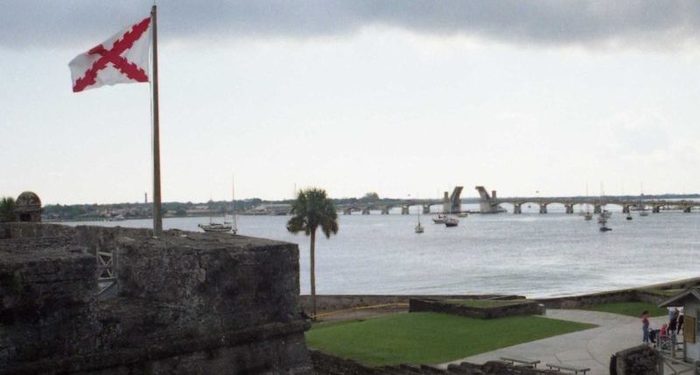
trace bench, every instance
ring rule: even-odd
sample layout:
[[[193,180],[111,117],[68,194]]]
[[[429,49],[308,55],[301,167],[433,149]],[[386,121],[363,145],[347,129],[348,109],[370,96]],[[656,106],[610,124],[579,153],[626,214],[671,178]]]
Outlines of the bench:
[[[528,367],[536,368],[537,366],[541,361],[539,360],[534,360],[526,358],[514,356],[508,356],[506,357],[500,357],[501,360],[513,365],[520,365]]]
[[[575,374],[581,373],[585,375],[589,370],[590,372],[590,368],[583,367],[567,364],[553,364],[547,363],[546,366],[551,370],[555,370],[559,372],[563,370],[572,372]]]

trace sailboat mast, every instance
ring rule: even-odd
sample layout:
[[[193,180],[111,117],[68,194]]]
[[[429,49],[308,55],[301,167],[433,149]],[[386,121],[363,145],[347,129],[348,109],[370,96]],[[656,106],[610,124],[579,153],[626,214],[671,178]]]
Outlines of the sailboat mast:
[[[232,220],[233,224],[233,228],[237,228],[236,216],[235,203],[235,178],[233,174],[232,175],[232,216],[233,216]]]

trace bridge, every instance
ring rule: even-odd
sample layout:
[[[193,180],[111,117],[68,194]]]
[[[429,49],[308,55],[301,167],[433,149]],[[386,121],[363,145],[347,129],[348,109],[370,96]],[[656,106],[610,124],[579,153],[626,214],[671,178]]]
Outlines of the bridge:
[[[347,215],[351,214],[354,212],[360,212],[364,215],[369,215],[371,211],[379,211],[383,215],[387,215],[392,208],[401,207],[401,215],[409,215],[409,206],[421,205],[423,214],[429,214],[431,206],[438,205],[442,205],[443,209],[442,212],[449,213],[461,213],[461,198],[462,186],[456,186],[451,193],[445,191],[442,200],[418,199],[410,199],[406,200],[400,199],[385,199],[373,201],[360,201],[350,204],[341,204],[337,205],[337,209]]]
[[[548,211],[547,206],[554,203],[564,205],[566,214],[573,214],[576,205],[582,206],[588,205],[593,207],[593,212],[597,214],[601,212],[604,206],[609,205],[613,205],[622,206],[622,213],[628,213],[632,210],[643,210],[649,208],[652,213],[658,213],[662,210],[680,210],[687,213],[691,212],[693,208],[700,207],[700,202],[689,200],[671,200],[657,199],[654,197],[616,197],[612,196],[588,197],[516,197],[498,198],[495,190],[490,193],[482,186],[476,186],[476,190],[479,192],[480,200],[479,199],[481,213],[492,213],[507,212],[500,204],[508,204],[513,205],[513,214],[522,214],[522,204],[535,204],[539,206],[539,214],[546,214]]]

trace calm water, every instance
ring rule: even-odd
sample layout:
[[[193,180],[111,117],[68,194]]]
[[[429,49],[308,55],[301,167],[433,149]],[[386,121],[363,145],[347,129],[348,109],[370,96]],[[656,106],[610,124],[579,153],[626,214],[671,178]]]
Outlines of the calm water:
[[[536,297],[568,295],[636,286],[698,276],[700,268],[700,213],[664,212],[643,217],[634,214],[634,220],[626,222],[624,214],[614,213],[609,222],[613,232],[599,233],[595,219],[586,223],[580,215],[565,215],[553,204],[547,216],[534,213],[487,215],[471,215],[453,229],[431,223],[430,216],[421,216],[426,233],[416,234],[412,231],[418,216],[384,215],[339,215],[340,232],[327,241],[320,232],[317,247],[317,293],[322,294],[378,294],[513,293]],[[287,232],[285,226],[288,216],[238,216],[239,234],[298,243],[300,248],[302,293],[308,292],[308,238],[302,234],[294,235]],[[199,223],[208,222],[208,218],[173,218],[164,220],[164,227],[196,231]],[[91,225],[118,225],[128,227],[151,227],[151,220],[83,223]]]

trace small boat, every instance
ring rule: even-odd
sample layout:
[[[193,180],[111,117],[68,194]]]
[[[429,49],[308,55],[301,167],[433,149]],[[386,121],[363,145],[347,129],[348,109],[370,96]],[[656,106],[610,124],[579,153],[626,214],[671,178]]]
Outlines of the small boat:
[[[459,219],[449,216],[445,218],[445,222],[444,223],[446,227],[456,227],[459,223]]]
[[[466,212],[461,212],[456,215],[460,218],[463,218],[468,217],[468,213]]]
[[[605,232],[613,230],[611,228],[607,227],[607,218],[605,214],[606,211],[605,211],[601,213],[599,217],[598,222],[600,224],[600,228],[598,229],[602,232]]]
[[[593,216],[592,213],[588,211],[584,213],[584,219],[587,221],[593,220],[592,219]]]
[[[414,229],[415,233],[419,234],[424,232],[424,228],[421,224],[420,219],[420,209],[417,216],[417,224]]]
[[[421,224],[420,222],[415,226],[414,231],[415,229],[415,233],[422,233],[424,232],[424,228]]]
[[[226,211],[224,207],[224,215],[222,223],[218,222],[213,222],[211,216],[208,224],[198,224],[199,228],[208,233],[228,233],[237,234],[237,227],[235,209],[235,192],[233,182],[232,183],[232,197],[233,213],[231,222],[227,219]]]
[[[447,218],[447,216],[443,214],[438,214],[438,215],[432,218],[433,222],[436,224],[445,224],[445,222]]]
[[[631,214],[632,213],[628,212],[626,218],[626,220],[631,220],[633,219]]]
[[[219,223],[211,222],[208,224],[200,224],[197,226],[206,232],[217,233],[222,233],[231,232],[233,228],[233,226],[227,223]]]
[[[649,215],[649,214],[648,210],[644,209],[643,209],[639,211],[639,216],[641,216],[645,217]]]

